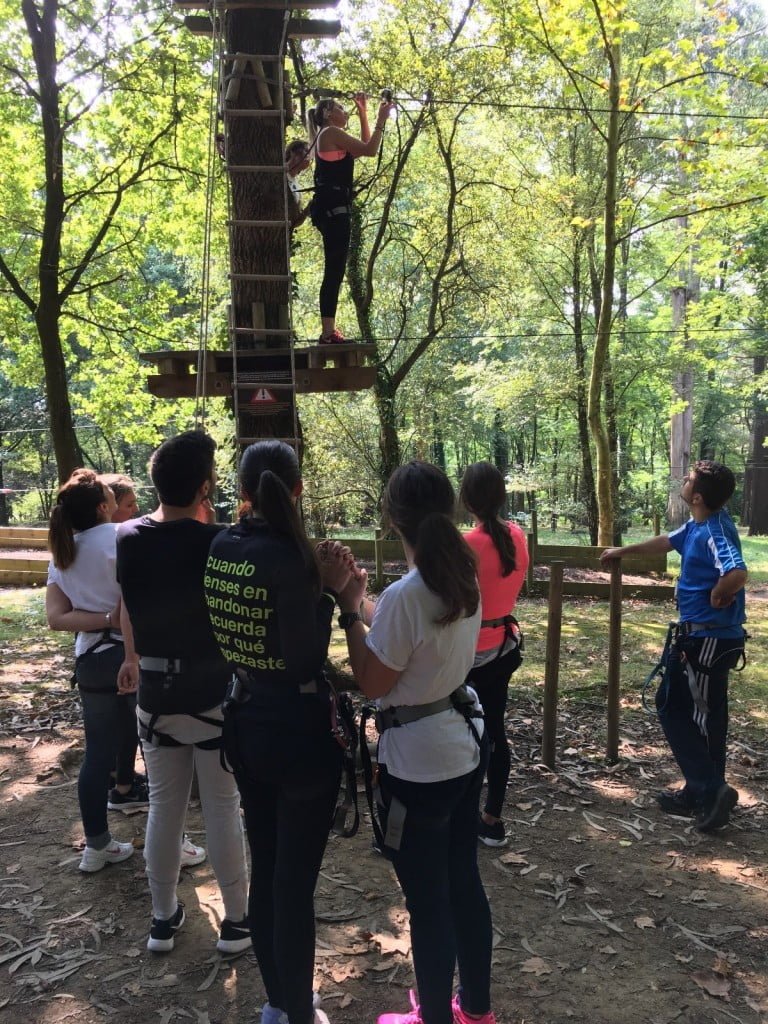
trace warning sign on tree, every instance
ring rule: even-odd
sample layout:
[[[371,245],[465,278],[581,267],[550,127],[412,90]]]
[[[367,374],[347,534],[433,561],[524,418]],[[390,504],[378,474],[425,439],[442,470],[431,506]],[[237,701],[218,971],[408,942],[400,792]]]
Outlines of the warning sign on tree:
[[[267,388],[260,388],[252,393],[250,400],[250,404],[273,404],[277,403],[277,399],[273,393]]]

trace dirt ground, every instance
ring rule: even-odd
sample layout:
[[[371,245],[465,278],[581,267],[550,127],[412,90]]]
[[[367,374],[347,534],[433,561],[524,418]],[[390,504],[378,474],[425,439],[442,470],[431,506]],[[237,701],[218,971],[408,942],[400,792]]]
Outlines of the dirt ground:
[[[507,716],[514,760],[506,810],[511,841],[505,850],[480,849],[481,865],[494,916],[493,1001],[499,1024],[691,1024],[768,1021],[768,883],[766,827],[768,820],[768,745],[738,720],[732,723],[731,776],[742,797],[729,827],[718,835],[700,836],[687,820],[660,815],[652,793],[677,778],[656,723],[635,706],[623,708],[621,762],[612,768],[603,761],[604,709],[597,696],[593,703],[563,705],[559,721],[558,770],[553,774],[539,764],[540,706],[535,702],[513,703]],[[0,654],[0,1020],[36,1024],[116,1022],[123,1024],[217,1024],[258,1021],[264,995],[256,966],[249,955],[224,960],[214,951],[221,906],[208,864],[183,871],[178,892],[189,914],[172,954],[163,956],[145,951],[150,908],[141,852],[146,816],[112,814],[114,835],[138,846],[134,858],[89,877],[76,870],[81,835],[74,787],[82,748],[76,701],[68,686],[71,663],[45,635],[33,644],[11,643]],[[371,831],[366,822],[354,840],[331,839],[317,893],[318,945],[316,981],[332,1024],[373,1024],[381,1011],[407,1009],[412,976],[407,918],[391,867],[370,850]],[[190,806],[187,829],[194,841],[206,844],[198,806]]]

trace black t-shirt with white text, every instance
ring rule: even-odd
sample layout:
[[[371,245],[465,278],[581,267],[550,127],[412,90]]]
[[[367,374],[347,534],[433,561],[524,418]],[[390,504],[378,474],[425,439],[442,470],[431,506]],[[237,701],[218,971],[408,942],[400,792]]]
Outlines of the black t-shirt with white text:
[[[242,668],[253,681],[294,688],[318,677],[326,661],[335,601],[328,594],[318,595],[298,546],[271,529],[262,519],[244,518],[241,522],[218,535],[212,543],[205,572],[205,594],[214,635],[224,656],[233,668]]]
[[[166,713],[200,712],[221,702],[231,671],[222,657],[209,622],[203,586],[207,557],[212,540],[226,528],[202,523],[190,518],[163,522],[144,516],[119,525],[117,536],[117,575],[133,629],[135,646],[139,656],[181,659],[185,667],[183,674],[161,701],[155,694],[152,676],[142,671],[138,705],[151,712]]]

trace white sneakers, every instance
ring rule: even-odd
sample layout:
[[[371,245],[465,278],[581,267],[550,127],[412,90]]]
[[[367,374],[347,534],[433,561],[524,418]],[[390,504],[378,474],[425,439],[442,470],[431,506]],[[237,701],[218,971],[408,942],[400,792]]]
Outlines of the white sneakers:
[[[187,835],[184,835],[181,852],[181,868],[196,866],[202,863],[206,860],[206,851],[202,846],[197,846],[189,839]]]
[[[108,864],[118,863],[127,859],[133,855],[135,849],[132,843],[121,843],[112,838],[110,842],[105,848],[99,850],[86,846],[83,851],[79,866],[80,871],[88,873],[98,872]]]

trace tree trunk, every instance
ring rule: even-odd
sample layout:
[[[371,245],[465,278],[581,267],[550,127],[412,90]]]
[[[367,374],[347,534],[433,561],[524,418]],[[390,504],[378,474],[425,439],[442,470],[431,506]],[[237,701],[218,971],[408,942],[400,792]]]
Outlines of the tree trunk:
[[[581,265],[583,250],[583,241],[575,236],[572,257],[572,295],[576,376],[577,422],[581,464],[579,495],[586,509],[588,528],[591,544],[597,545],[598,517],[587,408],[586,354],[583,332]]]
[[[751,457],[748,464],[745,485],[744,505],[748,512],[749,536],[762,536],[768,534],[768,449],[765,442],[768,435],[768,402],[761,391],[756,389],[753,408],[753,424],[751,440]],[[766,355],[753,356],[753,373],[756,378],[764,374],[766,370]]]
[[[679,410],[672,414],[670,426],[670,485],[667,509],[668,524],[673,529],[682,525],[687,519],[689,514],[687,506],[680,496],[680,487],[690,468],[691,456],[693,393],[693,372],[683,356],[683,365],[674,375],[673,388]],[[691,293],[686,286],[673,287],[671,295],[673,324],[674,330],[682,330],[684,337],[684,354],[690,350],[691,345],[686,328],[686,312]]]
[[[602,397],[605,367],[610,345],[616,254],[616,213],[619,143],[620,69],[620,52],[618,44],[611,44],[606,39],[605,48],[610,67],[609,90],[609,116],[606,140],[606,178],[604,212],[604,262],[601,286],[601,304],[596,334],[589,388],[588,419],[596,453],[596,472],[598,515],[598,545],[611,546],[613,539],[613,497],[610,447],[602,410]]]
[[[39,86],[39,106],[43,130],[45,173],[45,204],[38,273],[39,283],[39,297],[33,311],[44,365],[48,414],[59,479],[62,483],[83,460],[74,427],[68,389],[66,368],[59,327],[61,311],[59,280],[61,257],[61,233],[64,220],[64,177],[63,140],[59,104],[59,85],[57,81],[56,22],[58,7],[56,0],[44,0],[41,14],[32,0],[22,0],[22,10],[33,51]]]
[[[380,455],[380,479],[383,486],[401,462],[401,453],[397,428],[395,407],[396,397],[396,389],[389,373],[384,366],[380,365],[378,369],[374,392],[375,401],[380,423],[379,449]]]

